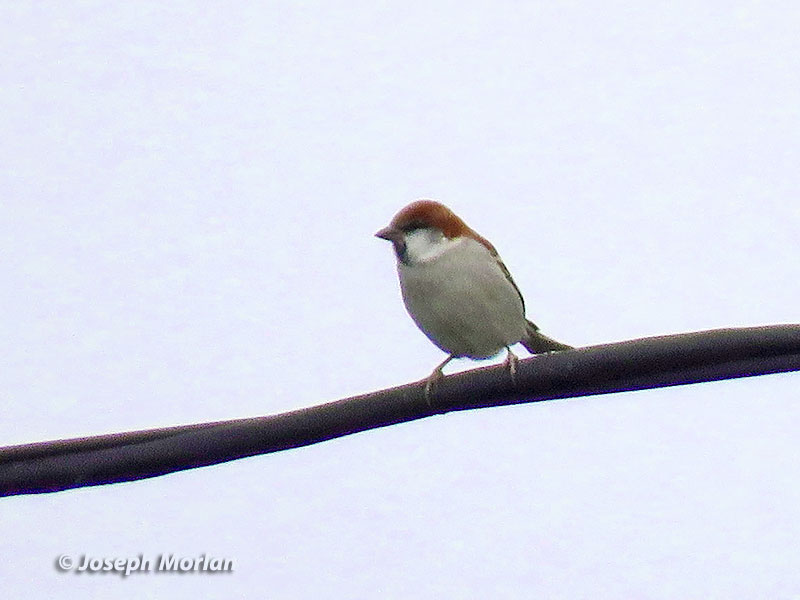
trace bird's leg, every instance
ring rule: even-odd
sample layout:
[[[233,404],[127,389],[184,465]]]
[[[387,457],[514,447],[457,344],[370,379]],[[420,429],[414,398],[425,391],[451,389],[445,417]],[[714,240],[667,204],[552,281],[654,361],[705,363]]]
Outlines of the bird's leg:
[[[517,367],[519,360],[517,356],[513,352],[510,347],[506,347],[507,352],[507,356],[504,365],[509,371],[512,383],[516,385],[516,379]]]
[[[432,408],[431,399],[431,393],[435,384],[444,377],[443,373],[443,369],[449,362],[455,358],[452,354],[450,356],[437,366],[425,381],[426,381],[425,386],[424,393],[427,404]]]

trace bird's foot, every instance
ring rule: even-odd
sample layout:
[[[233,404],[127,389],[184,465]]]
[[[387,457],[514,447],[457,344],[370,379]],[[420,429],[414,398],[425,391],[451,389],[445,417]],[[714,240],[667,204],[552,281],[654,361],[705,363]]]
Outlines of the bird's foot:
[[[443,369],[454,357],[451,354],[447,359],[437,366],[431,374],[425,379],[424,396],[425,400],[429,408],[433,411],[432,398],[432,394],[436,385],[444,378]]]
[[[519,360],[517,356],[512,352],[510,348],[507,348],[507,356],[504,365],[508,369],[512,383],[515,385],[517,384],[517,369]]]
[[[429,408],[433,409],[431,398],[435,387],[444,377],[441,368],[437,368],[427,377],[425,381],[424,394],[425,400]]]

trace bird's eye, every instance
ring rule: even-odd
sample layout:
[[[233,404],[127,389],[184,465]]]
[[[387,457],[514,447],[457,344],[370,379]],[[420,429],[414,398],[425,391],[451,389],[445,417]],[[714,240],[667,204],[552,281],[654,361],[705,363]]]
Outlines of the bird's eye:
[[[417,230],[423,227],[422,226],[421,224],[413,222],[403,226],[401,229],[404,233],[409,233]]]

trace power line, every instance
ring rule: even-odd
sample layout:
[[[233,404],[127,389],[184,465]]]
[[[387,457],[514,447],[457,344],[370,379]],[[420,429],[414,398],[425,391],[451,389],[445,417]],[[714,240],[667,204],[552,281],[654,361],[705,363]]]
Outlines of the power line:
[[[39,493],[141,479],[255,455],[304,446],[366,430],[453,411],[652,388],[800,370],[800,325],[780,325],[748,328],[725,329],[640,339],[536,356],[520,361],[514,382],[502,365],[486,367],[446,377],[436,387],[429,403],[424,397],[422,384],[416,383],[277,415],[39,443],[0,448],[0,496]]]

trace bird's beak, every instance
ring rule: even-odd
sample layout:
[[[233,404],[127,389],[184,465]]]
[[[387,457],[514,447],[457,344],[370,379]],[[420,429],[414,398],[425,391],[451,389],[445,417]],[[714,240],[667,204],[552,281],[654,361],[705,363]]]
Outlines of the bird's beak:
[[[375,233],[376,237],[390,241],[393,245],[394,252],[399,262],[405,263],[407,261],[405,235],[403,231],[392,226],[389,226]]]
[[[392,227],[387,227],[382,229],[375,233],[376,237],[390,241],[394,243],[401,241],[402,237],[402,232],[399,230]]]

